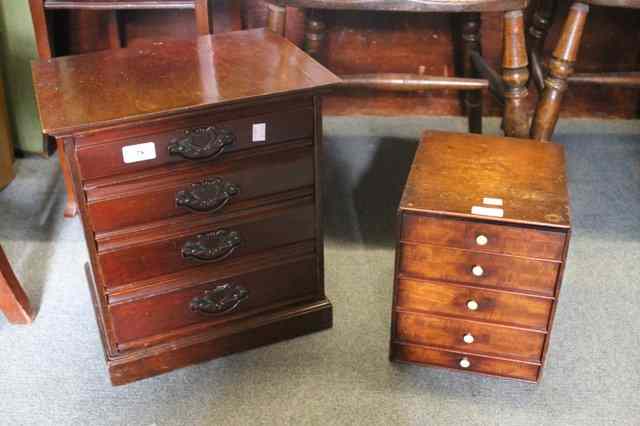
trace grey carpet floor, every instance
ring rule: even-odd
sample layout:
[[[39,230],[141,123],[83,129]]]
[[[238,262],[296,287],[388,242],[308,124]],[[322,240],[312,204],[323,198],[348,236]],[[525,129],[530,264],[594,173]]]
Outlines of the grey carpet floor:
[[[325,216],[326,226],[326,288],[335,310],[335,326],[331,330],[201,364],[121,387],[110,387],[83,270],[87,255],[78,219],[63,220],[63,185],[55,161],[28,157],[17,162],[18,179],[0,194],[0,240],[39,313],[31,327],[10,326],[0,314],[0,425],[244,425],[248,424],[485,425],[639,425],[640,421],[640,145],[640,122],[563,121],[557,140],[566,146],[575,229],[543,382],[534,385],[427,368],[389,364],[387,357],[393,265],[393,225],[395,211],[421,129],[426,128],[465,130],[463,119],[330,118],[326,120]],[[488,121],[490,131],[496,132],[496,120]]]

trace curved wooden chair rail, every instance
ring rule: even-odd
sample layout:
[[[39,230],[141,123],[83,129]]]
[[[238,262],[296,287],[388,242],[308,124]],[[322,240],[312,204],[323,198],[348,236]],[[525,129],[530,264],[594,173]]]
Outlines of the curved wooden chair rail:
[[[589,4],[604,6],[640,9],[640,0],[593,0],[577,1],[572,5],[558,42],[554,50],[547,70],[543,69],[542,52],[546,37],[551,26],[556,6],[556,0],[539,0],[528,32],[529,42],[529,50],[532,78],[538,88],[542,93],[535,112],[531,128],[531,138],[538,140],[550,140],[556,127],[563,96],[569,84],[590,84],[611,85],[628,88],[640,88],[640,72],[599,73],[574,74],[574,68],[589,9]]]
[[[504,113],[503,128],[507,136],[529,137],[529,115],[524,102],[527,95],[527,85],[529,76],[528,61],[525,45],[525,31],[522,11],[527,5],[527,0],[268,0],[267,27],[280,35],[285,35],[286,6],[306,9],[305,50],[316,58],[322,49],[326,28],[321,15],[321,10],[359,10],[391,12],[460,13],[459,28],[462,41],[462,62],[463,76],[459,78],[392,73],[382,74],[348,75],[341,76],[343,86],[392,91],[416,91],[445,89],[462,90],[465,94],[464,104],[469,121],[469,130],[473,133],[482,133],[482,90],[487,88],[504,103]],[[482,55],[480,38],[481,12],[504,12],[503,52],[502,75],[498,73],[487,64]]]

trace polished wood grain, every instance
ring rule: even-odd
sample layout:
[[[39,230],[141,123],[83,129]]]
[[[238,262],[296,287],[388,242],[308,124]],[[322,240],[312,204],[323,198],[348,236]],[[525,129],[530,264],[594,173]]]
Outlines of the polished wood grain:
[[[467,371],[523,380],[533,382],[537,381],[539,374],[540,366],[535,363],[526,363],[503,359],[499,359],[468,354],[468,353],[448,351],[416,345],[398,344],[394,344],[392,348],[392,360],[420,364],[427,364],[433,366],[438,366],[463,371]],[[462,359],[467,359],[471,365],[467,368],[461,368],[460,363]]]
[[[221,277],[217,280],[177,291],[170,291],[141,299],[110,305],[109,309],[113,319],[113,326],[121,348],[125,342],[128,348],[136,347],[130,341],[169,332],[179,332],[182,328],[196,324],[208,327],[231,320],[236,320],[284,305],[311,299],[316,295],[317,284],[315,257],[311,256],[293,263],[280,264],[235,276]],[[247,291],[246,300],[242,300],[235,308],[219,314],[204,313],[191,308],[193,300],[224,284],[240,286]],[[145,312],[144,316],[140,318],[140,312]]]
[[[261,31],[232,33],[224,36],[237,39],[226,44],[245,47],[243,41],[257,41],[249,46],[257,52],[274,44],[292,52],[273,75],[246,79],[244,88],[225,72],[209,75],[211,85],[222,93],[236,93],[233,102],[222,98],[208,105],[188,105],[177,111],[169,106],[149,116],[126,116],[114,121],[102,121],[101,114],[91,116],[97,120],[62,131],[56,138],[64,147],[78,199],[91,265],[89,276],[92,297],[112,384],[122,384],[205,360],[332,327],[332,308],[325,296],[321,213],[322,139],[321,96],[332,84],[321,76],[333,76],[290,43]],[[154,143],[156,158],[125,164],[121,148],[137,143]],[[54,86],[87,77],[86,68],[67,68],[65,73],[47,81]],[[216,60],[249,70],[252,60],[239,60],[234,52],[215,50]],[[148,87],[157,94],[166,89],[166,82],[150,73]],[[165,57],[167,69],[182,69],[184,56]],[[104,63],[116,62],[125,49],[86,56],[105,56]],[[254,124],[266,125],[266,141],[253,137]],[[175,74],[173,85],[189,84],[189,75]],[[51,61],[53,69],[67,60],[60,58]],[[153,64],[154,58],[139,59]],[[299,55],[302,62],[289,60]]]
[[[491,12],[509,10],[522,9],[527,6],[527,0],[470,0],[462,1],[450,0],[446,1],[430,0],[274,0],[273,3],[296,7],[314,9],[347,10],[362,10],[379,11],[402,12]]]
[[[224,220],[225,217],[204,220],[199,224],[187,218],[174,225],[126,235],[109,240],[100,240],[98,244],[98,260],[102,274],[106,277],[105,287],[113,287],[212,263],[220,263],[254,253],[314,238],[314,226],[315,220],[312,199],[301,202],[290,202],[269,208],[258,208],[245,215]],[[183,256],[183,247],[198,235],[214,232],[220,230],[239,233],[240,244],[220,260],[210,262]]]
[[[307,92],[338,83],[338,79],[290,43],[267,30],[253,30],[246,32],[204,36],[192,41],[169,41],[143,49],[121,49],[114,51],[59,58],[54,62],[37,61],[32,64],[39,113],[45,133],[59,136],[91,126],[117,124],[205,108],[213,105],[222,106],[264,97]],[[151,72],[155,78],[148,78]]]
[[[217,164],[197,163],[184,170],[177,176],[173,170],[160,175],[151,176],[145,174],[127,181],[117,179],[94,186],[86,191],[89,212],[92,218],[91,225],[98,234],[124,228],[187,215],[218,215],[270,203],[274,200],[292,198],[298,196],[306,189],[306,193],[311,193],[315,178],[313,174],[313,152],[310,144],[305,148],[279,152],[269,152],[256,157]],[[206,179],[219,179],[237,189],[220,208],[204,211],[197,211],[187,205],[178,205],[176,200],[179,193],[192,190],[193,185],[199,185]]]
[[[435,132],[425,132],[417,150],[398,211],[394,294],[391,321],[390,358],[395,361],[438,366],[535,382],[539,381],[546,356],[566,260],[571,227],[563,150],[559,145],[535,143],[517,139]],[[471,211],[472,206],[494,208],[493,214]],[[544,170],[526,165],[538,161],[548,167]]]
[[[31,324],[34,314],[27,296],[15,275],[1,245],[0,246],[0,312],[2,312],[10,323],[15,324]]]
[[[396,341],[426,345],[446,349],[462,351],[470,353],[536,362],[541,360],[543,345],[546,337],[546,333],[485,324],[472,321],[405,312],[396,312]],[[465,342],[464,337],[472,336],[474,342],[470,343]]]
[[[437,217],[408,213],[403,215],[401,241],[411,243],[424,243],[483,252],[511,255],[553,260],[561,260],[564,249],[566,234],[562,232],[552,231],[536,228],[519,227],[490,224],[484,222],[453,219],[444,219]]]
[[[429,131],[424,133],[400,203],[400,208],[407,211],[420,211],[466,218],[479,218],[471,214],[472,206],[481,205],[484,197],[502,198],[504,205],[504,217],[499,218],[482,215],[481,219],[487,222],[540,225],[561,230],[569,227],[568,195],[564,170],[564,152],[560,145],[549,144],[541,145],[536,142],[489,136],[469,135]]]
[[[525,258],[481,253],[429,245],[403,244],[400,248],[400,259],[399,264],[400,272],[413,277],[473,284],[495,288],[519,290],[549,296],[553,296],[560,265],[556,262],[536,260]],[[473,269],[478,266],[482,268],[482,276],[474,276]]]
[[[493,323],[546,331],[553,304],[553,299],[544,297],[536,297],[529,295],[485,289],[469,285],[453,285],[449,283],[421,280],[401,276],[398,280],[397,288],[396,305],[399,309],[419,312],[423,312],[460,318],[464,318]],[[471,310],[467,305],[469,301],[475,301],[479,307],[475,310]]]
[[[220,117],[216,114],[204,114],[184,119],[168,120],[155,131],[150,127],[130,131],[123,139],[122,134],[112,139],[107,132],[77,137],[79,146],[78,155],[81,172],[84,179],[91,180],[107,176],[133,173],[161,166],[170,166],[184,164],[200,164],[204,163],[219,164],[231,157],[234,152],[245,151],[258,146],[264,146],[289,141],[300,141],[311,138],[314,130],[312,106],[290,110],[286,109],[276,112],[234,119],[227,118],[230,114]],[[185,132],[209,128],[231,132],[233,141],[221,149],[219,153],[200,159],[186,158],[180,154],[171,152],[169,146],[185,138]],[[154,142],[156,147],[156,158],[141,162],[127,163],[123,161],[123,147],[149,142]],[[253,124],[264,124],[266,129],[266,142],[253,142]]]

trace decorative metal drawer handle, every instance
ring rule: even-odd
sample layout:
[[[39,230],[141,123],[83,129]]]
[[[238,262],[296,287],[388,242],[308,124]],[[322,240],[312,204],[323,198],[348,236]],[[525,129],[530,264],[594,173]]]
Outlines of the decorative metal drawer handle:
[[[249,293],[247,289],[239,285],[233,284],[223,284],[212,290],[205,291],[203,296],[199,296],[192,299],[189,306],[190,310],[206,314],[216,315],[220,315],[232,312],[244,301],[248,299]]]
[[[192,184],[190,189],[186,190],[182,190],[176,193],[176,205],[180,207],[185,207],[197,211],[205,211],[214,212],[220,210],[229,202],[231,198],[239,193],[238,186],[219,177],[210,177],[202,180],[201,182]]]
[[[168,151],[170,155],[178,155],[188,159],[195,159],[214,158],[222,154],[226,146],[233,144],[236,138],[232,131],[228,129],[218,129],[211,126],[186,130],[183,137],[173,139],[168,146]]]
[[[240,237],[236,231],[229,231],[225,229],[198,235],[193,239],[186,241],[181,250],[183,257],[187,258],[191,257],[199,260],[208,261],[220,261],[230,256],[240,244]]]

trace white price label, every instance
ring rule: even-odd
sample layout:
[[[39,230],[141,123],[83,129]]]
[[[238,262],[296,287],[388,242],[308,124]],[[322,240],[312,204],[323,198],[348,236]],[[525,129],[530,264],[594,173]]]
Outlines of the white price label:
[[[128,164],[142,161],[151,160],[156,158],[156,151],[154,142],[149,142],[140,144],[125,146],[122,149],[123,159],[124,163]]]
[[[254,123],[253,125],[252,138],[252,142],[266,142],[266,123]]]
[[[487,205],[498,206],[503,206],[503,200],[500,198],[484,197],[483,200],[483,204]]]
[[[503,217],[504,215],[504,210],[501,208],[492,208],[480,206],[473,206],[471,210],[471,213],[475,215],[487,216],[496,217]]]

